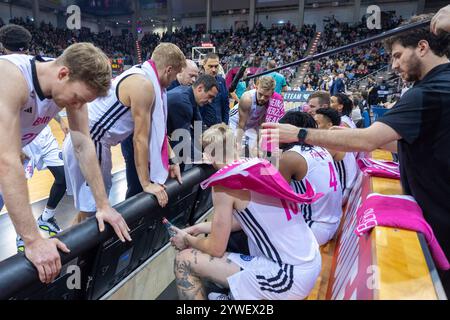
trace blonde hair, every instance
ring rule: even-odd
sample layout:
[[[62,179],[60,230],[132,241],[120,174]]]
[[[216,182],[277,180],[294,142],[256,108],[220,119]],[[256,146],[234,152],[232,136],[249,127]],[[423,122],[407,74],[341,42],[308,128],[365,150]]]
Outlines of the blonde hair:
[[[275,79],[270,76],[263,76],[257,80],[256,86],[261,89],[265,91],[274,91],[276,84]]]
[[[164,67],[172,66],[175,69],[181,70],[186,67],[186,60],[185,56],[178,46],[174,45],[176,44],[162,42],[155,48],[152,54],[151,59],[155,61],[156,64],[160,64]]]
[[[56,63],[61,66],[66,66],[69,70],[69,77],[70,81],[80,81],[96,92],[96,95],[101,97],[106,96],[111,85],[112,71],[109,59],[102,50],[89,43],[77,43],[70,46],[56,59]]]
[[[202,140],[202,145],[206,154],[208,154],[215,158],[216,162],[226,163],[227,159],[233,158],[235,150],[236,143],[234,134],[230,127],[224,123],[220,123],[212,126],[207,130],[203,133]]]

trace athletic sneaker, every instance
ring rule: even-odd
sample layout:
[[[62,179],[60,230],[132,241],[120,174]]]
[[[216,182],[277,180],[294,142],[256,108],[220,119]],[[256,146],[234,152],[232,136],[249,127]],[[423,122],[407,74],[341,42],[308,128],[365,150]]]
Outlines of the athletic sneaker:
[[[39,228],[47,232],[50,236],[54,236],[61,232],[62,231],[56,222],[56,219],[53,217],[46,221],[42,219],[42,214],[38,219],[37,221]]]
[[[25,248],[24,246],[24,242],[21,237],[17,235],[16,240],[16,245],[18,254],[19,253],[24,253]]]
[[[226,294],[220,293],[212,292],[208,294],[208,300],[232,300],[229,295],[230,294]]]

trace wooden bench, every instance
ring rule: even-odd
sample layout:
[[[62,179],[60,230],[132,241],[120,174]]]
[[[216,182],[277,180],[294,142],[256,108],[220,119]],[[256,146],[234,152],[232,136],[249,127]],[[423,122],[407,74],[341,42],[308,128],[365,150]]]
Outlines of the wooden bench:
[[[412,231],[377,226],[369,234],[358,238],[354,232],[356,211],[360,204],[372,192],[389,195],[402,194],[402,189],[399,181],[394,179],[376,178],[361,175],[356,183],[344,212],[340,227],[335,238],[321,248],[322,262],[322,271],[308,300],[321,300],[325,299],[338,300],[347,299],[368,300],[404,299],[426,299],[431,300],[446,299],[445,295],[423,235]],[[381,160],[393,160],[390,153],[376,150],[371,157]]]

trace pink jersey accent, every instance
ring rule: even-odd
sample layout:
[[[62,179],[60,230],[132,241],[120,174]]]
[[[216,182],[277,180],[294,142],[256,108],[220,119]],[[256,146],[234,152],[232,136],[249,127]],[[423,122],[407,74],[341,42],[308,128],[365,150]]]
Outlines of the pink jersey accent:
[[[306,181],[306,192],[303,194],[296,194],[274,166],[269,161],[256,158],[251,159],[244,159],[233,162],[220,170],[208,179],[201,183],[201,187],[204,189],[211,186],[220,185],[231,189],[240,190],[244,189],[252,191],[272,197],[282,199],[293,202],[302,203],[312,203],[322,197],[323,193],[316,193],[308,181]]]

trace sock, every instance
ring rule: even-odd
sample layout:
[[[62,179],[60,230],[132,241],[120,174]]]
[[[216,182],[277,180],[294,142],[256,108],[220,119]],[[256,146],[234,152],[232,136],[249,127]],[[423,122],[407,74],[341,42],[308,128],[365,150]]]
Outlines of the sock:
[[[50,219],[54,217],[55,213],[55,209],[50,209],[46,207],[45,208],[42,214],[42,218],[44,221],[48,221]]]

